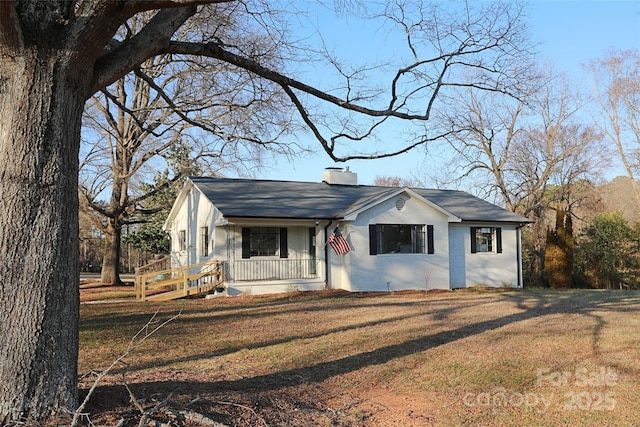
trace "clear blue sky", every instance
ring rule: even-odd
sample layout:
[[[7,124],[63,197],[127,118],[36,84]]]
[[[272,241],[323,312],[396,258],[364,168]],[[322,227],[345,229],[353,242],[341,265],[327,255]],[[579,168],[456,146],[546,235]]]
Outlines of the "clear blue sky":
[[[529,25],[531,34],[539,43],[540,58],[549,62],[555,69],[566,72],[579,85],[584,78],[581,67],[590,60],[603,56],[608,49],[640,49],[640,1],[564,1],[538,0],[528,2]],[[324,167],[339,166],[349,166],[351,170],[357,173],[359,184],[372,184],[377,175],[409,177],[424,163],[424,154],[420,150],[392,159],[361,161],[352,161],[345,164],[334,164],[326,154],[319,152],[304,159],[297,159],[293,162],[281,161],[259,173],[257,178],[302,181],[319,181]],[[335,15],[323,13],[321,19],[337,19]],[[350,40],[348,35],[334,34],[336,39]],[[345,27],[343,23],[334,27],[338,30]],[[434,159],[433,164],[443,160]],[[357,25],[352,19],[350,25]]]

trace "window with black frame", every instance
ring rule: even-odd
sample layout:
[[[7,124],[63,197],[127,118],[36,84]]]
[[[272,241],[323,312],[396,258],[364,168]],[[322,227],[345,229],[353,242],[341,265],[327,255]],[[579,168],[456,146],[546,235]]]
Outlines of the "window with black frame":
[[[269,227],[247,227],[242,229],[242,258],[278,256],[281,258],[288,258],[287,243],[287,228]]]
[[[498,227],[471,227],[471,253],[502,253],[502,228]]]
[[[279,246],[278,243],[279,229],[274,227],[257,227],[251,228],[250,245],[250,253],[252,257],[257,256],[272,256],[276,255]]]
[[[372,224],[370,227],[370,251],[371,255],[382,254],[413,253],[433,253],[433,226],[429,225],[427,226],[420,224]]]

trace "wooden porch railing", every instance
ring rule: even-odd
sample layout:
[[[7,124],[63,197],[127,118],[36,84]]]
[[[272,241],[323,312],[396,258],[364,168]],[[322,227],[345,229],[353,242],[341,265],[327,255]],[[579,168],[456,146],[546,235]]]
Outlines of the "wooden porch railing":
[[[170,263],[170,257],[165,257],[160,259],[159,259],[142,266],[135,268],[135,274],[136,276],[158,271],[167,270],[171,268]]]
[[[204,263],[188,265],[183,267],[162,270],[146,269],[146,266],[136,270],[135,287],[137,301],[161,301],[175,299],[204,293],[219,288],[223,290],[225,281],[224,262],[212,260]],[[138,274],[139,270],[148,272]]]

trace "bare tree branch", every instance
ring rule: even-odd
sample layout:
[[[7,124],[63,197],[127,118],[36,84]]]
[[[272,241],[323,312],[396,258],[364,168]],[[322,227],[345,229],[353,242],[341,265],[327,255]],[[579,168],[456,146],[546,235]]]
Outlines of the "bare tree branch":
[[[151,57],[160,54],[170,42],[171,36],[184,24],[187,19],[195,14],[197,10],[195,6],[181,8],[160,10],[142,30],[133,37],[122,43],[101,58],[96,62],[92,89],[92,93],[103,88],[122,77]]]
[[[82,412],[86,406],[94,392],[104,377],[110,373],[114,368],[121,363],[134,351],[138,348],[149,338],[169,323],[177,319],[182,313],[182,311],[175,315],[159,323],[156,319],[160,311],[156,311],[150,319],[138,331],[131,339],[125,351],[115,358],[110,365],[97,375],[96,379],[89,390],[84,400],[74,413],[74,416],[71,425],[73,427],[77,425],[81,416]]]

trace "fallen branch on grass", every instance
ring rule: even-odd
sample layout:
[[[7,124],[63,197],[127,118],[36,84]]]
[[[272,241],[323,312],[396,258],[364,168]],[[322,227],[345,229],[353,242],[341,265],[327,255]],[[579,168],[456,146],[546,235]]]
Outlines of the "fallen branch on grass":
[[[249,411],[253,413],[262,423],[265,427],[268,427],[267,423],[265,422],[263,418],[258,415],[253,409],[247,406],[231,402],[221,401],[219,401],[213,402],[217,404],[233,406],[248,410]]]
[[[176,319],[181,315],[182,311],[168,319],[158,324],[157,317],[159,311],[158,309],[145,325],[141,327],[139,331],[132,337],[125,351],[121,354],[105,369],[101,372],[97,374],[97,377],[82,403],[74,413],[73,419],[70,427],[76,427],[81,417],[88,415],[83,413],[84,409],[101,380],[112,371],[115,366],[123,362],[126,357],[145,342],[150,337],[166,325]],[[134,404],[138,403],[134,401]]]
[[[151,408],[146,411],[140,407],[141,414],[141,418],[139,422],[138,427],[142,427],[146,425],[151,421],[149,418],[159,412],[160,410],[169,404],[172,396],[171,392],[168,397],[164,400],[159,402]],[[135,397],[131,393],[131,397],[133,397],[135,402]]]
[[[199,425],[207,427],[229,427],[228,425],[222,424],[197,412],[188,410],[170,409],[166,409],[162,412],[171,415],[184,421],[188,421],[196,423]]]

